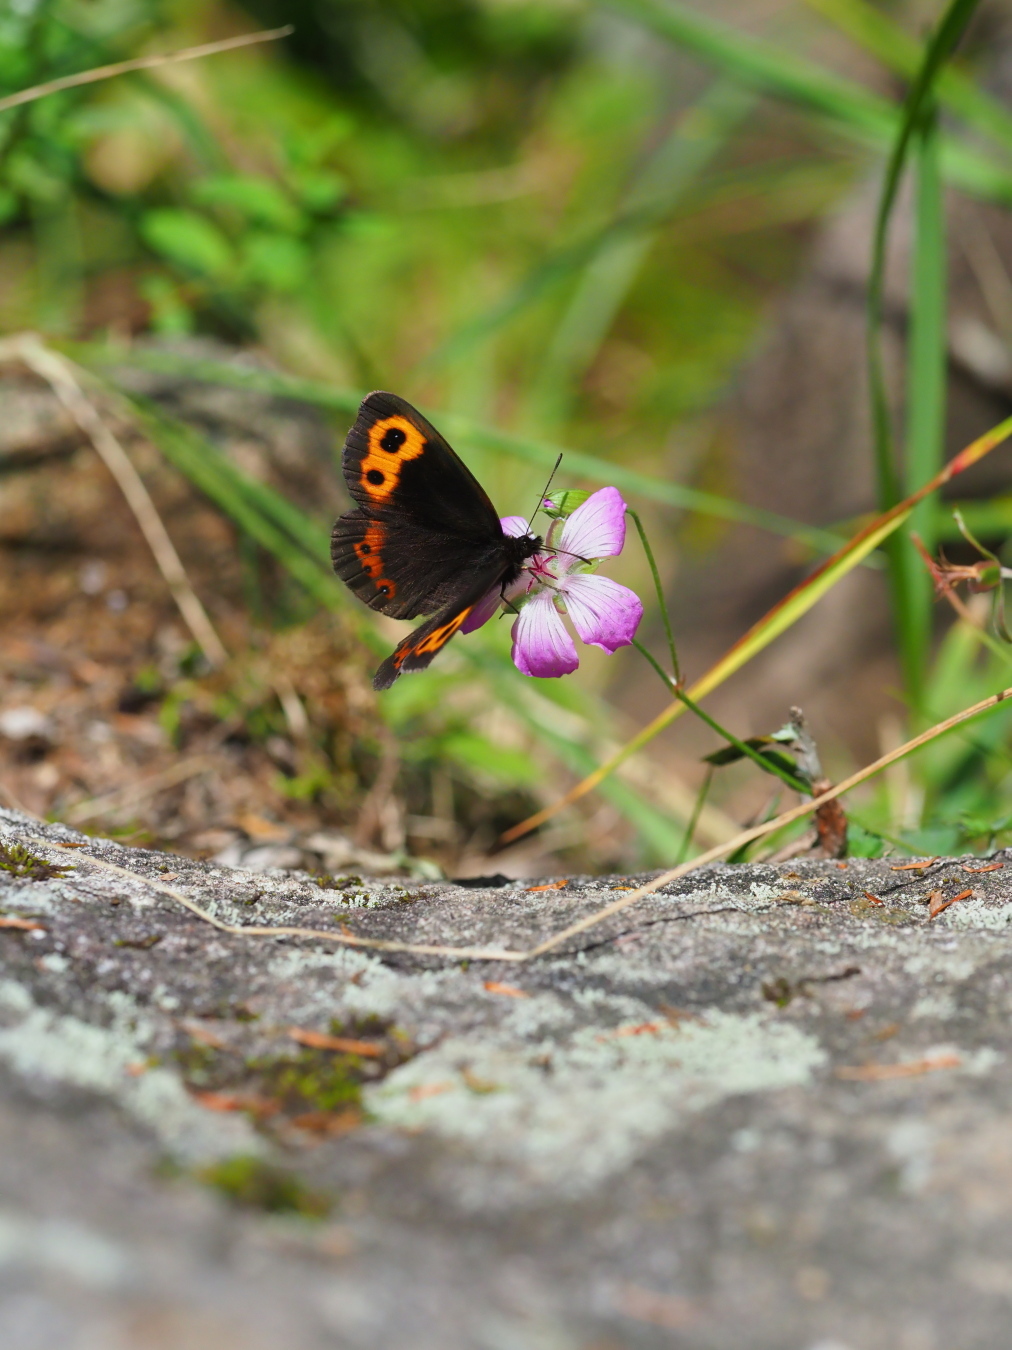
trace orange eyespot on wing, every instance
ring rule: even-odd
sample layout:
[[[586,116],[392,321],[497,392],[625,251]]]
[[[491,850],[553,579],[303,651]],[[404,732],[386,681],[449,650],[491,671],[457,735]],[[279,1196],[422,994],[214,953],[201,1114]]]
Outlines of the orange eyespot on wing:
[[[371,501],[378,505],[385,503],[395,491],[399,482],[403,463],[424,454],[427,442],[420,430],[404,416],[394,415],[375,422],[368,430],[368,448],[359,465],[359,482]]]
[[[428,666],[434,657],[459,630],[475,606],[472,602],[447,618],[445,611],[431,619],[406,637],[377,670],[373,683],[375,689],[382,690],[391,686],[401,673],[422,669]]]

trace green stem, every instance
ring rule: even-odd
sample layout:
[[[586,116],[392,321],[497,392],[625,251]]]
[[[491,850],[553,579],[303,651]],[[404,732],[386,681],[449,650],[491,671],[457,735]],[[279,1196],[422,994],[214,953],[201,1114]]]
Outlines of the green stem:
[[[810,786],[761,754],[721,725],[707,713],[678,686],[666,673],[650,652],[637,640],[633,639],[632,644],[657,672],[668,690],[709,727],[743,755],[757,764],[760,769],[777,777],[794,790],[804,795],[811,796]]]
[[[642,522],[637,512],[627,507],[627,513],[635,524],[652,573],[657,599],[665,629],[670,653],[675,685],[679,684],[681,680],[680,667],[670,618],[664,596],[661,579],[655,558]]]
[[[899,500],[899,482],[893,455],[892,434],[881,343],[881,335],[884,313],[884,292],[886,248],[889,227],[911,142],[931,98],[935,79],[957,45],[980,0],[952,0],[925,49],[920,67],[912,83],[905,103],[902,122],[889,156],[875,223],[867,305],[868,363],[880,510],[888,509]]]
[[[696,799],[691,816],[687,824],[684,838],[675,865],[679,865],[684,861],[694,836],[697,825],[711,785],[715,767],[709,765]]]
[[[811,786],[782,768],[773,761],[766,758],[753,748],[718,723],[681,689],[676,688],[673,693],[692,712],[742,754],[755,762],[763,771],[775,775],[796,792],[806,796],[812,796]]]
[[[943,457],[946,380],[946,269],[944,203],[938,151],[939,141],[935,106],[928,103],[914,139],[915,187],[913,264],[911,272],[905,412],[906,432],[903,493],[911,494],[938,473]],[[897,535],[891,572],[896,627],[905,686],[915,717],[920,717],[931,646],[933,599],[930,578],[910,538]],[[928,552],[934,552],[938,503],[926,500],[917,506],[910,520],[911,528],[920,535]]]

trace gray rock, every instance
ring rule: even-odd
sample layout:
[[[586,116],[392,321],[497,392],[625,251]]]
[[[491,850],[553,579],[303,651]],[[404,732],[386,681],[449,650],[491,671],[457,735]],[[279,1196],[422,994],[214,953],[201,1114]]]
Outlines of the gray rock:
[[[676,1345],[691,1350],[1004,1350],[1012,1298],[1012,1069],[1009,1046],[1012,862],[985,872],[979,859],[940,859],[919,872],[867,860],[708,867],[536,959],[522,963],[364,950],[323,939],[218,932],[155,882],[229,924],[303,927],[408,943],[524,950],[618,897],[635,878],[582,878],[545,890],[353,877],[320,886],[303,872],[260,874],[136,850],[0,811],[0,840],[72,870],[0,869],[0,1344],[11,1350],[369,1347],[396,1350],[603,1350]]]

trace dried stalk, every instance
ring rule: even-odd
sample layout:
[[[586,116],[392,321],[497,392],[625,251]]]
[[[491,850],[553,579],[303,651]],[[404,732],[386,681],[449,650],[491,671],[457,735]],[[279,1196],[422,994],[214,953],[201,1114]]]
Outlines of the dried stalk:
[[[58,398],[90,441],[120,488],[137,521],[184,620],[211,666],[217,669],[227,662],[228,654],[190,582],[188,576],[144,483],[124,449],[84,392],[71,362],[47,348],[34,335],[28,334],[0,342],[0,361],[20,360],[49,384]]]
[[[145,56],[107,65],[55,79],[23,90],[0,99],[0,113],[64,90],[106,80],[122,74],[196,59],[256,44],[277,40],[291,34],[295,30],[291,24],[275,29],[256,32],[180,50],[174,53]]]
[[[419,944],[358,937],[350,933],[287,926],[283,927],[230,925],[208,913],[175,888],[87,854],[78,854],[80,860],[130,878],[171,897],[195,915],[220,931],[238,936],[312,938],[364,949],[446,957],[453,960],[481,960],[523,963],[548,953],[570,938],[588,930],[676,880],[820,808],[917,749],[990,708],[1012,697],[1012,686],[961,711],[901,745],[823,793],[769,821],[746,830],[696,858],[663,873],[641,887],[571,925],[526,951],[480,947],[456,947],[448,945]],[[28,835],[29,842],[45,848],[56,847],[51,840]]]

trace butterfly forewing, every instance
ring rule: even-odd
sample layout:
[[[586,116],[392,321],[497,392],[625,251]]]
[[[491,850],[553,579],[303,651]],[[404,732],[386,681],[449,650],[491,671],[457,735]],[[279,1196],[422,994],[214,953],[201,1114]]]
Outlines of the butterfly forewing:
[[[348,435],[342,459],[343,472],[352,498],[368,513],[414,522],[427,531],[456,533],[470,539],[502,535],[497,512],[479,482],[433,426],[406,401],[388,392],[373,392],[363,401],[356,421]]]

